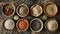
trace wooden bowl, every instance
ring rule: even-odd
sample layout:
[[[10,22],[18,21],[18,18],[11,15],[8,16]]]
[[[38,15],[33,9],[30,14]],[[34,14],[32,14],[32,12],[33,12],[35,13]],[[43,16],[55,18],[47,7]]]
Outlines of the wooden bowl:
[[[16,26],[19,32],[20,31],[26,31],[28,29],[29,25],[29,24],[27,20],[23,18],[23,19],[22,18],[18,20]],[[22,30],[18,27],[18,22],[22,20],[24,20],[25,22],[26,20],[27,25],[26,29]]]
[[[7,31],[11,31],[14,30],[15,27],[15,23],[14,20],[10,18],[8,18],[3,21],[3,29]],[[8,22],[10,26],[9,27],[11,28],[9,28],[5,26],[9,26],[7,25],[7,20],[9,21],[9,20],[12,21],[12,22]],[[10,27],[11,26],[11,23],[13,26],[12,27],[14,27],[12,28]],[[13,23],[12,23],[13,22]]]
[[[15,7],[13,3],[7,3],[3,5],[3,12],[2,13],[3,13],[3,15],[7,16],[7,17],[10,17],[13,16],[15,14]],[[7,9],[8,12],[9,8],[11,8],[12,7],[13,10],[14,10],[13,13],[10,14],[9,16],[8,14],[5,14],[6,12],[4,13],[5,9]],[[4,7],[7,7],[7,8]],[[9,13],[7,12],[7,13]]]
[[[48,19],[45,23],[45,28],[47,31],[54,32],[58,29],[58,23],[55,19],[52,18]]]
[[[31,5],[30,11],[31,15],[32,15],[36,17],[40,16],[41,15],[43,11],[42,12],[42,7],[40,5],[36,4],[32,6]]]
[[[39,32],[42,31],[43,27],[43,23],[40,19],[36,18],[32,20],[31,19],[30,26],[31,31],[35,32]],[[40,26],[38,30],[34,30],[32,27],[32,23],[34,23],[33,21],[35,20],[38,20],[39,22],[38,26],[39,24]],[[35,23],[36,24],[38,22]],[[36,25],[35,25],[35,26],[36,26]]]
[[[18,5],[16,12],[17,12],[18,15],[19,15],[20,17],[26,17],[29,14],[29,9],[28,6],[25,4]],[[20,10],[26,10],[24,12],[23,11],[19,13]],[[23,9],[21,9],[21,7],[24,7]],[[23,13],[22,13],[23,12]],[[23,14],[24,13],[24,14]]]
[[[55,3],[51,2],[48,2],[48,3],[44,5],[44,11],[45,15],[49,16],[47,17],[52,17],[56,15],[58,11],[58,9]]]

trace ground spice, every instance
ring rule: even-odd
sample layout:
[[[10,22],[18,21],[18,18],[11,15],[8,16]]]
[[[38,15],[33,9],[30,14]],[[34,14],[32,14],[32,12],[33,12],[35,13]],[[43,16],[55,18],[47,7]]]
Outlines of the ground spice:
[[[21,17],[26,17],[28,15],[29,11],[29,9],[27,5],[23,4],[22,4],[18,6],[17,9],[17,14]]]
[[[4,23],[4,28],[8,30],[13,30],[13,29],[15,25],[14,21],[11,19],[7,19]]]
[[[22,14],[20,15],[25,16],[26,15],[28,10],[27,7],[23,6],[22,5],[19,9],[19,14]]]
[[[23,20],[22,20],[18,22],[18,26],[20,30],[25,30],[27,27],[27,22]]]
[[[47,3],[44,7],[44,12],[48,17],[52,17],[56,15],[58,11],[56,4],[52,2]]]
[[[7,4],[3,6],[3,13],[8,16],[12,15],[14,11],[14,7],[12,5],[8,4]]]
[[[49,20],[48,19],[46,23],[46,27],[49,31],[53,31],[52,32],[57,30],[58,26],[58,22],[54,19],[50,19]]]
[[[37,17],[42,14],[42,7],[40,5],[36,4],[32,6],[31,9],[31,14],[36,17]]]

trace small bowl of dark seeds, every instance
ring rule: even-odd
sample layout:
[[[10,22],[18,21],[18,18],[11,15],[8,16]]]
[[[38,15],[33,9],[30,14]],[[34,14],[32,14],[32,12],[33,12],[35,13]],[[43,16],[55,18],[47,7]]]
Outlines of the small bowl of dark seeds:
[[[34,32],[40,32],[43,28],[43,24],[42,20],[41,20],[37,18],[36,18],[32,20],[31,19],[30,25],[30,29]]]

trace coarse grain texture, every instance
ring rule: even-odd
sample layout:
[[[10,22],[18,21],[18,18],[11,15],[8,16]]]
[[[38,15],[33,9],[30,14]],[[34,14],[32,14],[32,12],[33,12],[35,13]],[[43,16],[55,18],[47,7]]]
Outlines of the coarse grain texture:
[[[40,19],[36,18],[32,20],[31,19],[30,26],[31,31],[35,32],[39,32],[42,31],[43,27],[43,23]]]
[[[4,28],[8,30],[13,30],[15,25],[15,22],[11,19],[7,19],[4,23]]]
[[[22,18],[18,20],[16,26],[19,31],[26,31],[28,29],[29,25],[28,21],[26,19],[22,19]]]
[[[15,12],[15,6],[12,4],[5,4],[3,7],[3,11],[4,15],[8,16],[12,16]]]
[[[49,3],[45,4],[44,9],[45,16],[46,14],[48,17],[52,17],[56,15],[58,11],[58,9],[55,3],[51,2],[47,2]]]
[[[27,22],[22,20],[23,21],[19,21],[18,27],[20,28],[18,29],[25,30],[27,27]]]
[[[51,19],[46,22],[46,27],[48,30],[53,32],[57,30],[58,28],[58,23],[55,19]]]
[[[27,5],[26,4],[22,4],[17,7],[17,11],[16,11],[19,16],[22,17],[26,17],[28,14],[29,13],[29,9]]]
[[[37,17],[42,14],[42,7],[40,5],[36,4],[32,6],[31,7],[30,9],[31,11],[30,10],[31,14],[32,15],[36,17]]]

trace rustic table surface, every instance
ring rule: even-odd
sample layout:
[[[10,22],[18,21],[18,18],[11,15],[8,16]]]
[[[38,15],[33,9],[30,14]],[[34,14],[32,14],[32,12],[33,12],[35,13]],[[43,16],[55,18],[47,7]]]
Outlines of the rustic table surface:
[[[0,34],[60,34],[60,0],[0,0]],[[57,15],[52,18],[55,18],[58,22],[59,26],[57,30],[58,31],[52,32],[47,31],[44,27],[43,30],[41,32],[35,33],[37,32],[32,32],[29,27],[28,30],[24,32],[19,32],[16,27],[15,27],[13,31],[10,31],[4,30],[3,26],[3,22],[5,18],[9,18],[7,17],[6,17],[2,14],[2,10],[3,6],[1,3],[6,4],[4,3],[8,3],[11,2],[17,7],[17,5],[24,3],[28,5],[29,7],[29,8],[34,4],[39,4],[43,7],[45,3],[49,2],[53,2],[56,3],[57,7],[58,5],[58,11]],[[30,22],[33,18],[36,18],[34,17],[29,14],[27,17],[23,17],[26,19]],[[41,16],[37,17],[41,19]],[[11,18],[14,16],[10,17]],[[42,15],[44,15],[43,13]],[[44,22],[46,21],[42,21]],[[15,22],[16,24],[16,21]],[[44,24],[45,24],[46,23],[44,23]]]

